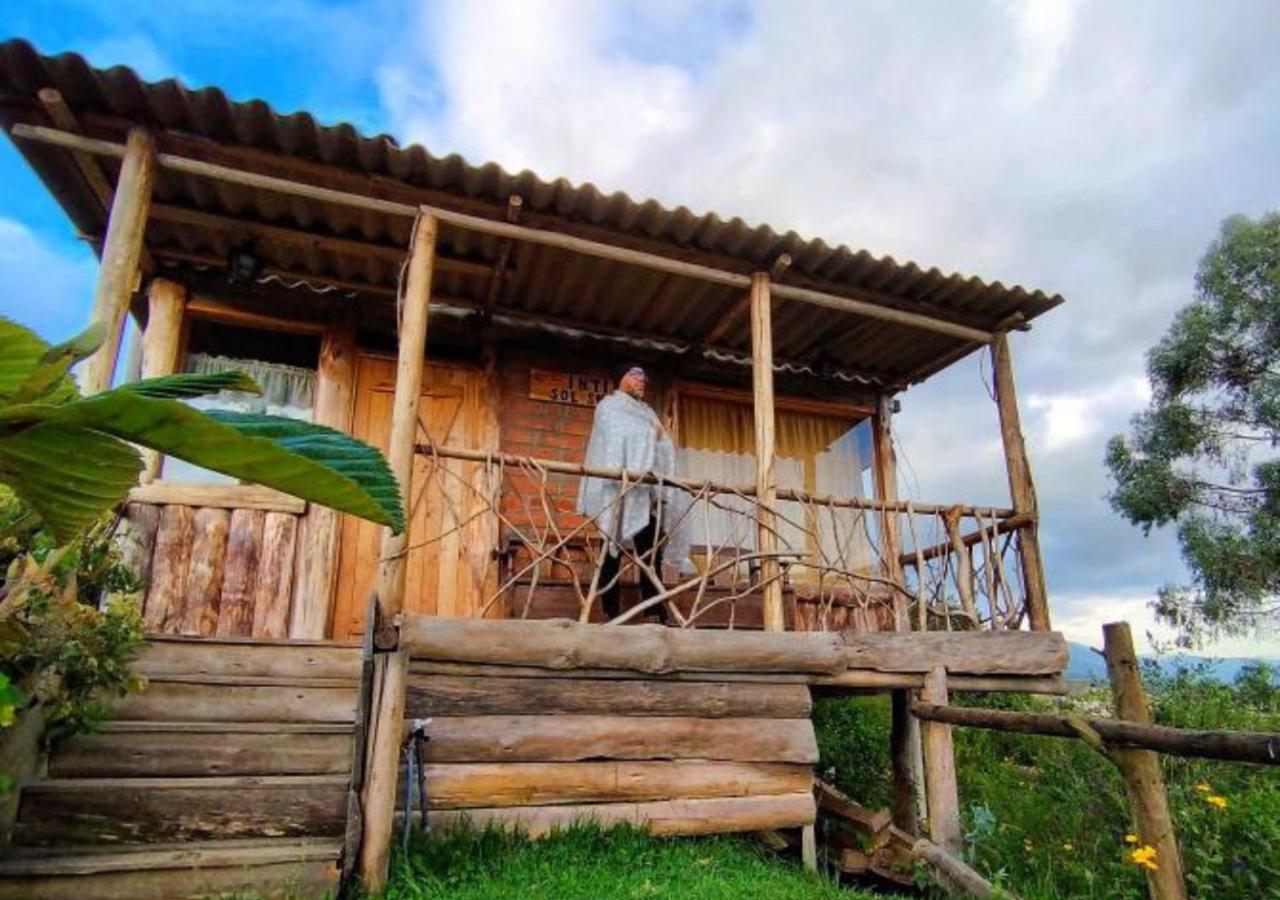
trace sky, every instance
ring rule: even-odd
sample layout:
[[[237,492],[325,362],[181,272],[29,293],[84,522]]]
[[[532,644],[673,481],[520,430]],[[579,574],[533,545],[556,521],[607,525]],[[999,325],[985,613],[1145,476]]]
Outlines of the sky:
[[[1168,635],[1152,625],[1148,604],[1159,585],[1186,579],[1172,533],[1141,534],[1109,509],[1103,447],[1148,400],[1143,356],[1190,297],[1196,264],[1226,216],[1280,210],[1280,4],[1266,0],[1219,0],[1209,3],[936,0],[932,2],[830,2],[491,0],[460,2],[357,0],[56,2],[7,3],[0,36],[24,36],[46,53],[76,50],[98,66],[129,64],[147,78],[176,77],[193,87],[218,84],[236,99],[263,98],[281,112],[309,110],[322,122],[342,122],[483,162],[709,211],[917,263],[1062,293],[1069,301],[1012,340],[1028,449],[1037,482],[1054,625],[1073,639],[1099,646],[1101,623],[1127,618],[1143,646]],[[1004,504],[1008,496],[986,356],[978,353],[905,395],[898,425],[904,488],[919,499]],[[92,255],[10,144],[0,144],[0,311],[53,338],[69,335],[86,320],[95,269]],[[1280,654],[1280,636],[1223,640],[1209,652]]]

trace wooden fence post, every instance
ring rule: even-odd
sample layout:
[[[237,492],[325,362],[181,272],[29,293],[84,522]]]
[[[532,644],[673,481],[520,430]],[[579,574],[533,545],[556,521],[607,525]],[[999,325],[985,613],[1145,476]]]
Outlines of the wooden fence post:
[[[1170,814],[1158,754],[1150,750],[1115,747],[1109,749],[1108,754],[1123,776],[1140,839],[1156,850],[1155,871],[1147,870],[1148,887],[1153,900],[1183,900],[1187,897],[1180,853]],[[1153,722],[1141,678],[1128,623],[1104,624],[1104,650],[1117,718],[1148,725]]]
[[[125,317],[137,280],[156,166],[155,141],[145,128],[135,127],[129,131],[120,175],[110,211],[90,321],[105,323],[107,331],[103,344],[85,363],[82,386],[85,394],[97,393],[110,387],[118,355]]]
[[[958,855],[961,850],[961,833],[959,817],[959,801],[951,726],[924,720],[920,725],[924,749],[925,779],[929,813],[929,832],[931,840],[947,853]],[[948,704],[947,674],[945,668],[937,667],[925,676],[923,688],[920,693],[922,702],[941,705]]]
[[[164,278],[153,278],[148,289],[148,319],[141,341],[141,378],[153,378],[174,373],[178,363],[187,291],[183,285]],[[161,456],[155,450],[143,449],[144,469],[140,479],[144,484],[152,481],[159,475]]]
[[[1038,503],[1021,427],[1011,355],[1006,333],[996,333],[991,345],[994,385],[1013,507],[1016,514],[1031,515],[1031,522],[1022,529],[1019,536],[1021,544],[1021,565],[1029,622],[1032,630],[1051,631],[1045,575],[1038,535]]]
[[[753,359],[753,386],[756,466],[757,538],[757,551],[763,555],[777,552],[776,518],[774,509],[776,502],[775,453],[775,420],[770,280],[767,272],[756,272],[751,276],[749,300]],[[760,566],[760,578],[763,585],[763,626],[766,631],[784,631],[785,627],[782,584],[779,576],[780,568],[777,558],[763,557]]]
[[[397,644],[395,651],[376,654],[368,733],[367,776],[363,792],[364,826],[359,869],[367,889],[376,895],[386,883],[394,818],[399,755],[402,740],[409,653]],[[411,503],[411,486],[437,230],[437,220],[426,214],[417,220],[409,259],[407,282],[399,330],[398,364],[387,457],[408,509]],[[374,629],[374,647],[382,636],[396,629],[403,605],[406,582],[407,531],[396,535],[385,529],[376,590],[375,621],[366,622],[366,629]]]

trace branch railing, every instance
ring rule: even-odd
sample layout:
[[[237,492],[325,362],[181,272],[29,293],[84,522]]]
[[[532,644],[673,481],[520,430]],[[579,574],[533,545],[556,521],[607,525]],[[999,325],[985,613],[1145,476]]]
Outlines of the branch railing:
[[[431,499],[440,506],[425,533],[411,533],[406,552],[461,539],[474,591],[474,615],[528,618],[546,614],[548,596],[557,614],[589,621],[610,589],[642,596],[608,621],[617,625],[665,610],[669,622],[680,627],[747,625],[766,582],[764,561],[771,558],[793,606],[793,628],[891,630],[895,603],[906,607],[914,630],[1018,629],[1026,619],[1019,534],[1031,521],[1007,509],[815,494],[780,488],[773,517],[762,517],[753,487],[682,477],[592,467],[560,461],[442,446],[425,440],[416,447],[421,459],[411,499],[412,510]],[[652,550],[606,539],[594,520],[574,511],[582,478],[601,478],[617,484],[599,518],[617,520],[629,503],[651,504],[659,527]],[[885,546],[885,518],[897,517],[905,549]],[[763,519],[776,537],[777,550],[760,553],[755,540]],[[617,565],[605,565],[609,554],[617,556]]]

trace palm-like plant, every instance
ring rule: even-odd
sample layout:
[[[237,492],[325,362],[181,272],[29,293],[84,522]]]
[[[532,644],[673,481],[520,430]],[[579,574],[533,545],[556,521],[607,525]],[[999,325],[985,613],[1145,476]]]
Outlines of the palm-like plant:
[[[388,526],[398,532],[404,529],[403,505],[396,480],[378,450],[330,428],[270,415],[197,411],[180,400],[230,390],[258,393],[258,386],[240,371],[205,375],[173,375],[139,381],[87,397],[81,395],[68,371],[76,362],[92,354],[102,341],[102,329],[94,325],[70,341],[53,347],[26,328],[0,316],[0,479],[39,517],[59,541],[70,542],[105,511],[122,502],[143,468],[135,444]]]

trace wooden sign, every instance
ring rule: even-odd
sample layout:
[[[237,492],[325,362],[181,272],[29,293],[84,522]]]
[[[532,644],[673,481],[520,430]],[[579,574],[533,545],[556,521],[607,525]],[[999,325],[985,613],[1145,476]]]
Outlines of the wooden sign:
[[[577,406],[593,407],[612,390],[608,377],[537,369],[531,369],[529,395],[531,399]]]

